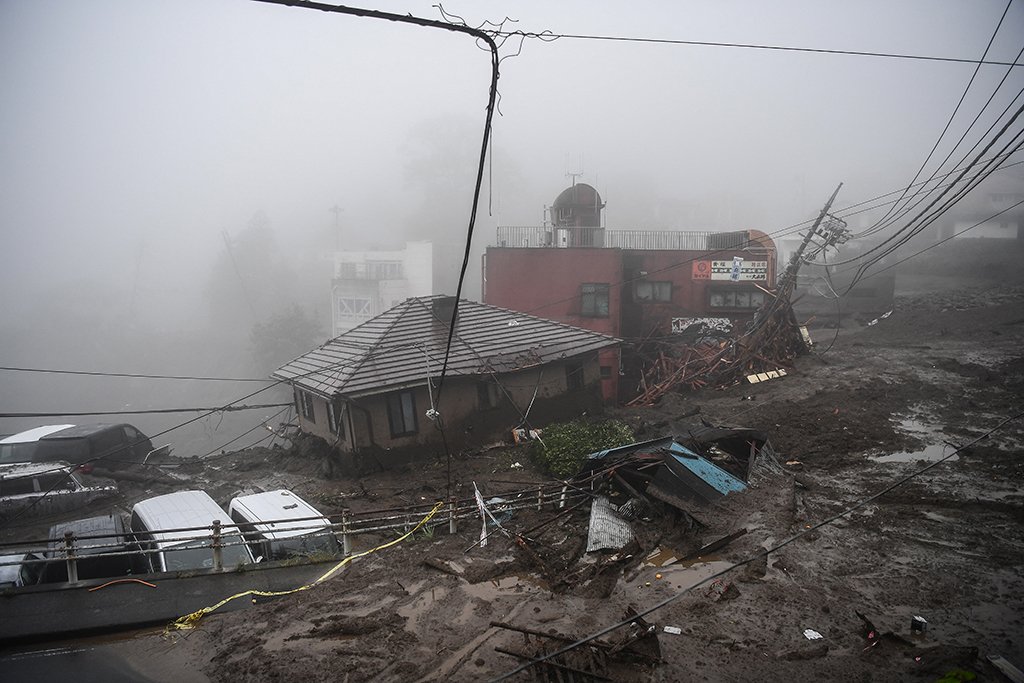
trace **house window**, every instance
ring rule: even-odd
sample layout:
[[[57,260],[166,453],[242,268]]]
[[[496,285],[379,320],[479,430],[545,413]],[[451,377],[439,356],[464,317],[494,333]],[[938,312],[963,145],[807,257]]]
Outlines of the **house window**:
[[[732,288],[708,288],[709,307],[713,309],[725,309],[748,310],[760,308],[765,302],[765,293],[758,289]]]
[[[478,398],[478,406],[480,410],[496,408],[499,404],[500,396],[500,389],[496,381],[492,380],[480,381],[477,384]]]
[[[389,394],[386,399],[390,428],[392,437],[404,436],[418,433],[414,396],[411,390]]]
[[[344,423],[342,419],[343,413],[343,409],[334,401],[332,400],[327,402],[328,410],[328,425],[331,433],[336,434],[340,437],[344,438],[345,434]]]
[[[605,283],[583,283],[581,291],[581,316],[601,318],[609,317],[609,284]]]
[[[582,362],[568,362],[565,366],[567,390],[572,391],[582,389],[584,385],[584,370]]]
[[[302,417],[308,420],[312,423],[315,423],[314,403],[314,399],[313,395],[302,390],[297,390],[297,396],[299,404],[299,409]]]
[[[635,282],[634,293],[634,300],[638,302],[648,303],[649,302],[670,302],[672,298],[672,281],[650,281],[644,280]]]
[[[612,367],[603,365],[600,368],[600,376],[602,380],[608,380],[612,379]]]

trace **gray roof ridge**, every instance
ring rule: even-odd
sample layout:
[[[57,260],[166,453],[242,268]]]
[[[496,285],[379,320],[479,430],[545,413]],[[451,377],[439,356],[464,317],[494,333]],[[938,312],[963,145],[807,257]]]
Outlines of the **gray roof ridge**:
[[[410,307],[410,302],[417,298],[410,297],[382,314],[376,318],[378,320],[392,314],[392,318],[377,336],[377,341],[369,344],[365,350],[359,357],[358,363],[352,364],[349,378],[353,377],[379,349],[388,332],[394,329],[401,319],[403,312]],[[366,326],[375,319],[368,320],[350,331]],[[338,387],[334,393],[342,394],[342,387]],[[340,339],[344,334],[334,339]]]
[[[452,334],[453,341],[456,340],[469,351],[471,355],[475,357],[480,364],[481,368],[484,367],[484,359],[480,354],[459,332],[457,323]],[[417,302],[425,308],[424,299],[428,298],[432,300],[444,295],[437,295],[439,296],[416,298]],[[476,304],[472,302],[466,299],[456,299],[457,308],[461,308],[462,303]],[[444,359],[441,359],[441,365],[442,371],[446,372]],[[429,314],[433,315],[433,310],[428,310]],[[449,351],[449,347],[446,346],[446,352]],[[446,359],[451,354],[446,353]],[[425,347],[423,352],[427,353]],[[448,323],[450,329],[450,323]]]

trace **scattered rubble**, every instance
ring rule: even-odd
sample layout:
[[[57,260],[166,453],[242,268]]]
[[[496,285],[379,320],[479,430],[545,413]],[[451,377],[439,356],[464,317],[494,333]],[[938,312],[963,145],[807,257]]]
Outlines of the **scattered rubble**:
[[[455,455],[449,492],[463,502],[474,498],[473,483],[510,537],[494,531],[480,548],[481,517],[460,518],[452,535],[445,517],[437,529],[354,561],[329,581],[300,594],[252,605],[244,611],[208,615],[192,636],[149,636],[102,646],[156,681],[176,681],[186,669],[197,680],[236,682],[287,678],[315,681],[486,681],[623,621],[609,634],[509,680],[567,680],[568,667],[593,680],[651,680],[876,681],[937,680],[959,670],[980,680],[1003,680],[997,661],[1024,662],[1021,620],[1024,592],[1018,569],[1024,551],[1020,456],[1024,426],[1014,423],[947,463],[766,556],[764,550],[868,497],[918,466],[914,461],[878,462],[875,454],[922,451],[928,437],[900,427],[910,415],[933,426],[940,439],[962,445],[990,430],[998,417],[1024,410],[1022,325],[1002,324],[1024,319],[1024,298],[988,307],[913,312],[898,300],[894,314],[873,326],[841,329],[832,354],[797,358],[785,379],[685,395],[664,394],[655,406],[608,411],[635,427],[642,442],[588,459],[582,472],[565,482],[551,483],[538,509],[539,476],[528,463],[525,445]],[[243,492],[289,487],[331,516],[431,503],[449,496],[445,458],[429,453],[407,468],[355,477],[318,477],[318,460],[295,451],[255,449],[206,464],[188,462],[179,474],[202,480],[220,502]],[[585,552],[595,498],[602,495],[634,536],[622,546]],[[148,484],[122,482],[120,506],[172,486],[161,479]],[[358,552],[395,539],[394,532],[368,532],[353,539]],[[632,616],[683,593],[640,621]],[[499,515],[499,504],[517,508],[509,519]],[[928,628],[911,628],[923,614]],[[713,484],[736,484],[725,494]]]

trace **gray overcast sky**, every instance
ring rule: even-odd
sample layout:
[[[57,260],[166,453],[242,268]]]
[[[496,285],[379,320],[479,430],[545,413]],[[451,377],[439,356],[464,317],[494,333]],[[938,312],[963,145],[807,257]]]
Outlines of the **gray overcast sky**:
[[[188,301],[223,243],[221,232],[238,233],[258,209],[265,211],[283,244],[329,229],[332,205],[340,205],[349,245],[383,245],[417,217],[404,174],[410,137],[430,122],[452,119],[472,122],[470,148],[478,147],[487,96],[489,57],[465,36],[419,27],[239,0],[93,0],[89,2],[0,0],[0,236],[2,305],[9,313],[40,289],[100,276],[119,289],[132,288],[141,248],[144,289]],[[705,205],[717,212],[739,210],[768,232],[804,219],[843,181],[845,202],[861,201],[908,183],[941,131],[973,72],[972,65],[740,49],[563,39],[551,42],[526,40],[520,55],[502,61],[500,116],[495,120],[494,216],[482,215],[478,246],[493,239],[493,225],[541,221],[541,210],[569,183],[564,174],[583,158],[585,177],[608,199],[608,226],[649,228],[672,222],[650,206]],[[980,58],[1006,4],[1002,1],[946,2],[933,0],[814,2],[452,2],[444,7],[473,25],[510,16],[523,31],[750,43],[971,58]],[[1024,35],[1024,5],[1011,7],[990,59],[1013,60]],[[1005,70],[986,66],[966,108],[973,116]],[[378,9],[439,19],[429,1],[381,4]],[[1019,72],[1010,80],[1015,93],[1024,78]]]

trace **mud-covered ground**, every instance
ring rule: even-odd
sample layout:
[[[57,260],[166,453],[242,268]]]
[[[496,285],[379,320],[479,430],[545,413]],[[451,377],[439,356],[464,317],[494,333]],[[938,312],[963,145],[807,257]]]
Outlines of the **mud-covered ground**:
[[[697,514],[705,528],[687,531],[666,514],[639,524],[640,547],[631,561],[583,556],[588,517],[585,506],[534,535],[548,576],[514,542],[494,534],[486,548],[470,548],[480,533],[480,523],[463,523],[453,537],[445,527],[355,560],[334,578],[310,590],[256,605],[248,610],[206,616],[195,631],[140,636],[108,647],[154,681],[489,681],[523,662],[495,649],[522,650],[523,635],[488,625],[493,621],[579,638],[680,593],[712,575],[805,533],[767,556],[734,568],[714,587],[705,582],[646,617],[657,628],[661,662],[636,657],[634,667],[609,673],[613,680],[688,681],[936,681],[955,669],[972,672],[978,681],[1005,681],[987,658],[997,654],[1024,669],[1024,495],[1024,287],[999,286],[899,298],[892,315],[869,326],[865,320],[811,330],[819,353],[799,358],[795,372],[779,380],[673,397],[652,408],[610,411],[647,438],[670,434],[674,426],[693,420],[767,430],[784,472],[760,476],[746,492],[731,494]],[[442,498],[447,492],[448,466],[433,457],[394,472],[328,479],[315,456],[256,449],[178,468],[221,502],[240,492],[290,487],[327,512],[380,508]],[[508,447],[452,460],[453,494],[465,497],[475,481],[489,498],[541,480],[521,448]],[[181,486],[181,481],[168,477],[124,487],[122,505]],[[670,561],[742,528],[748,533],[697,563]],[[529,529],[555,513],[526,511],[509,521],[511,528]],[[359,551],[395,539],[382,535],[361,538]],[[453,562],[463,575],[440,572],[426,560]],[[955,456],[913,477],[928,464],[970,443]],[[915,615],[928,621],[923,635],[910,633]],[[626,628],[601,638],[616,643]],[[522,672],[509,680],[534,680]],[[804,637],[809,628],[822,638]]]

